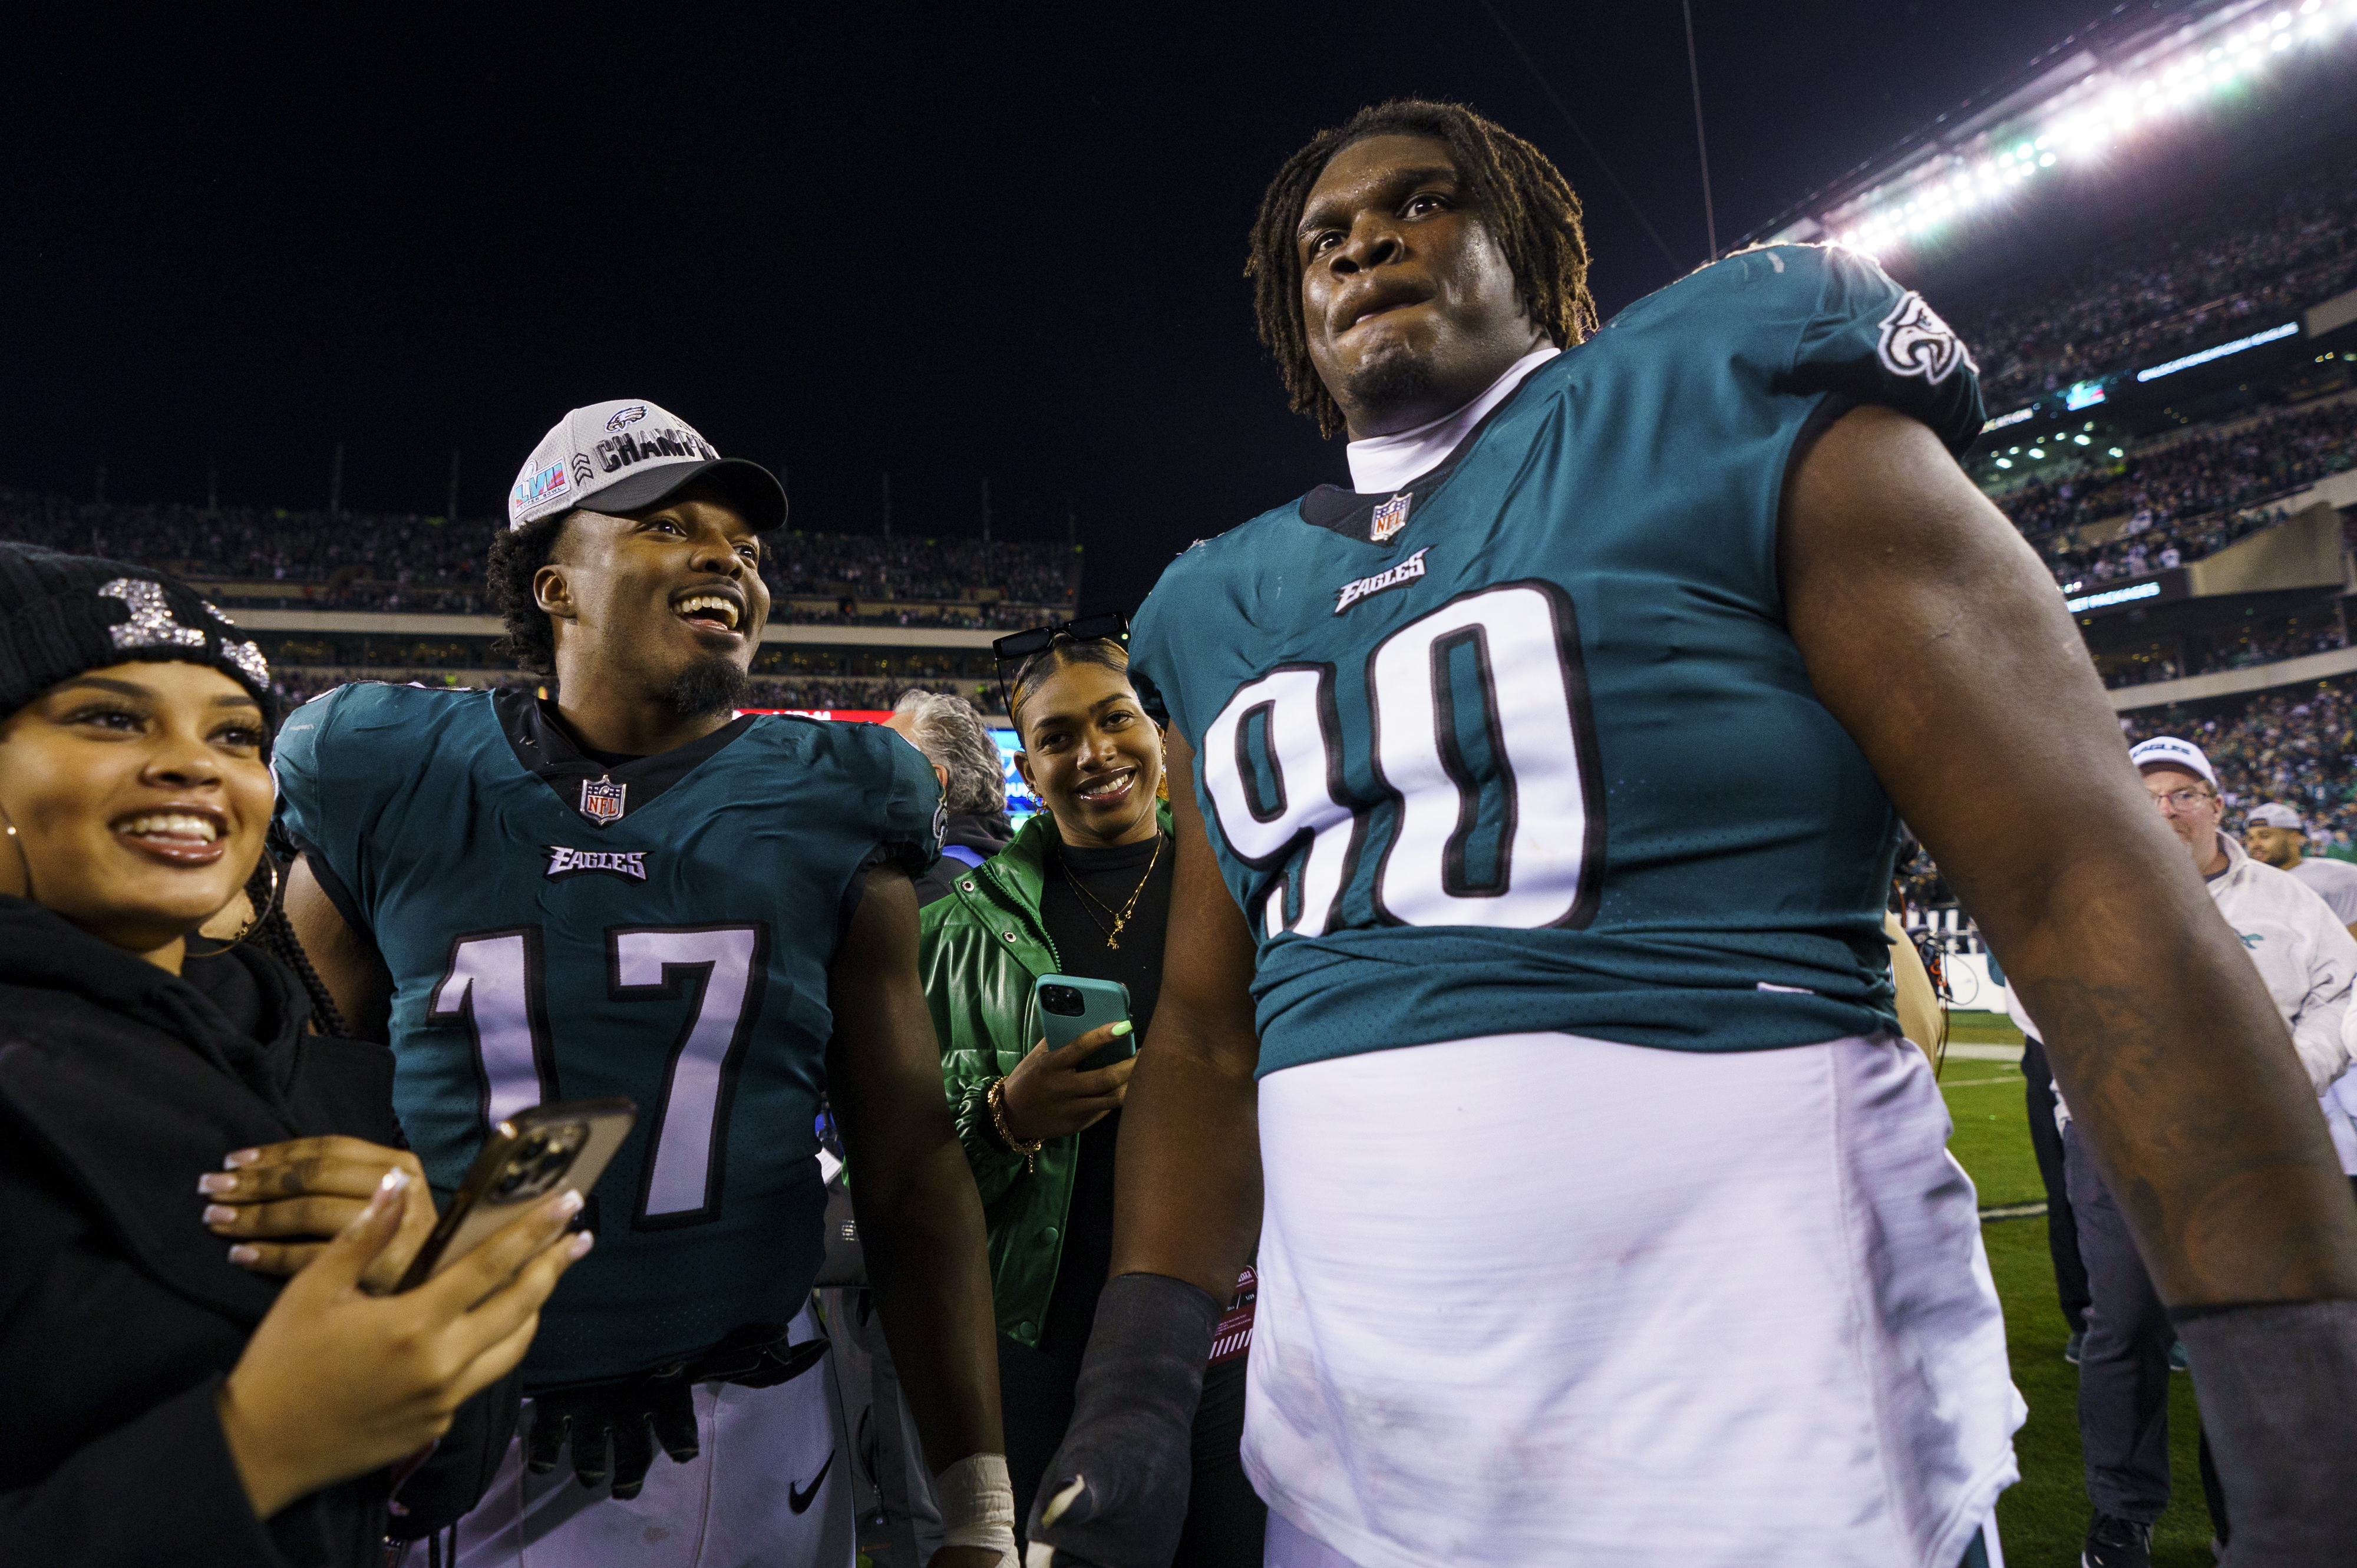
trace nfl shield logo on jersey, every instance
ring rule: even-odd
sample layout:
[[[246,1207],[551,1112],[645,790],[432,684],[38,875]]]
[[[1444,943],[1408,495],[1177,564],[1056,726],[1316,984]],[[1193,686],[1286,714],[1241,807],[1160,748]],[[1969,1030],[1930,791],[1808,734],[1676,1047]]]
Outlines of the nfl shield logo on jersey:
[[[1373,512],[1370,531],[1371,539],[1377,543],[1386,542],[1401,531],[1407,521],[1412,494],[1402,494],[1377,506]]]
[[[583,779],[581,786],[578,809],[585,817],[602,825],[619,821],[624,814],[627,783],[613,783],[609,776],[597,780]]]

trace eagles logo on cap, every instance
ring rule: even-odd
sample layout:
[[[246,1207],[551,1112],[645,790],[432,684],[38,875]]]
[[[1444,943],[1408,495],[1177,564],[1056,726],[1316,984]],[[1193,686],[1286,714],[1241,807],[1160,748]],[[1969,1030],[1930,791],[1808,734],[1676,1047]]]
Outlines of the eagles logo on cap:
[[[2218,782],[2214,768],[2201,748],[2190,742],[2175,736],[2161,736],[2146,740],[2130,749],[2131,761],[2140,769],[2158,766],[2171,767],[2200,777],[2215,788]]]

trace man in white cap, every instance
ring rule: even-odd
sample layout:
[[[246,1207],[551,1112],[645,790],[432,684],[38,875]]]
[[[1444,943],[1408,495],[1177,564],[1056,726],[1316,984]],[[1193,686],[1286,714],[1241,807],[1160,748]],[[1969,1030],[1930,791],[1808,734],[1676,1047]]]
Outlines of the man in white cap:
[[[2246,821],[2244,846],[2250,857],[2298,876],[2321,897],[2339,919],[2357,936],[2357,864],[2306,855],[2306,824],[2298,811],[2287,804],[2270,802],[2252,810]]]
[[[768,616],[763,541],[787,515],[779,482],[757,464],[724,459],[691,425],[651,403],[626,400],[574,410],[548,433],[519,475],[487,575],[520,661],[554,684],[554,696],[350,684],[307,704],[285,727],[277,753],[284,824],[303,853],[288,909],[348,1019],[393,1047],[401,1121],[437,1193],[460,1181],[492,1122],[540,1101],[628,1095],[639,1122],[583,1211],[601,1267],[550,1303],[524,1371],[524,1431],[455,1543],[463,1564],[850,1565],[849,1475],[822,1336],[808,1303],[823,1249],[816,1121],[823,1094],[852,1164],[868,1274],[942,1502],[944,1568],[1012,1563],[1012,1504],[1000,1440],[983,1213],[940,1089],[938,1053],[916,968],[916,876],[935,860],[942,832],[940,790],[924,756],[883,727],[734,713]]]
[[[2064,1104],[2061,1110],[2069,1195],[2092,1296],[2080,1362],[2079,1420],[2088,1493],[2094,1510],[2083,1560],[2097,1568],[2147,1563],[2150,1530],[2167,1505],[2169,1490],[2167,1421],[2170,1350],[2179,1336],[2130,1234],[2124,1207],[2106,1184]],[[2350,1064],[2342,1026],[2357,970],[2357,941],[2319,897],[2295,876],[2255,860],[2220,825],[2223,811],[2215,769],[2200,747],[2179,737],[2156,737],[2130,750],[2156,808],[2191,857],[2221,914],[2240,938],[2291,1032],[2292,1043],[2314,1089],[2322,1095]],[[2227,1520],[2213,1520],[2223,1541]]]

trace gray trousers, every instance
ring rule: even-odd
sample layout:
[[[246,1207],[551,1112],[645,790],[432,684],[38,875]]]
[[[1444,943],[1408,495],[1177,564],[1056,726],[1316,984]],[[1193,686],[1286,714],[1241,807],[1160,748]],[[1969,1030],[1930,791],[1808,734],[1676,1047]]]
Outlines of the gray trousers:
[[[2157,1522],[2170,1496],[2167,1419],[2170,1372],[2168,1356],[2177,1335],[2131,1238],[2123,1212],[2094,1166],[2074,1121],[2064,1132],[2068,1190],[2091,1297],[2079,1369],[2078,1416],[2088,1496],[2097,1510],[2140,1523]]]

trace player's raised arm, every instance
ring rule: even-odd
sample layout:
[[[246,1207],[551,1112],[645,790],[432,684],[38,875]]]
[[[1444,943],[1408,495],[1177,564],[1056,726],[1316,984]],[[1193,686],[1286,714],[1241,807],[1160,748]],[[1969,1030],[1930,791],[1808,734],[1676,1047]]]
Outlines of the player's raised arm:
[[[1012,1502],[1006,1500],[991,1290],[982,1206],[942,1090],[939,1050],[917,970],[917,904],[906,872],[881,867],[866,871],[865,891],[830,969],[830,1000],[835,1024],[827,1060],[829,1094],[855,1176],[853,1191],[866,1262],[889,1345],[931,1467],[948,1482],[942,1499],[951,1543],[933,1563],[981,1568],[1012,1552]],[[999,1551],[977,1548],[954,1516],[983,1458],[994,1462],[1005,1543]]]
[[[1971,485],[1927,428],[1889,410],[1863,406],[1835,423],[1792,471],[1779,550],[1791,630],[1822,700],[1860,745],[1891,797],[1932,852],[2043,1027],[2057,1077],[2125,1210],[2160,1294],[2178,1314],[2236,1505],[2236,1550],[2245,1550],[2244,1496],[2277,1502],[2291,1457],[2284,1434],[2322,1434],[2355,1381],[2345,1316],[2357,1297],[2357,1221],[2306,1078],[2265,985],[2137,782],[2112,711],[2052,585],[2017,532]],[[2253,1442],[2254,1400],[2271,1401],[2274,1438]],[[2261,1355],[2237,1319],[2275,1339]],[[2265,1304],[2333,1304],[2300,1311]]]
[[[1194,753],[1174,725],[1168,737],[1171,814],[1178,854],[1160,996],[1126,1100],[1118,1156],[1112,1279],[1100,1298],[1069,1434],[1030,1506],[1028,1540],[1050,1543],[1058,1562],[1123,1564],[1177,1537],[1187,1509],[1190,1432],[1215,1326],[1258,1238],[1263,1198],[1254,1076],[1259,1054],[1250,989],[1254,948],[1242,913],[1220,875],[1194,791]]]

